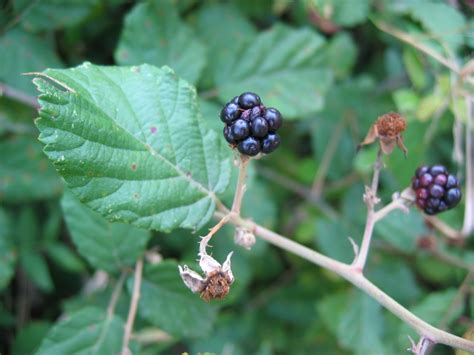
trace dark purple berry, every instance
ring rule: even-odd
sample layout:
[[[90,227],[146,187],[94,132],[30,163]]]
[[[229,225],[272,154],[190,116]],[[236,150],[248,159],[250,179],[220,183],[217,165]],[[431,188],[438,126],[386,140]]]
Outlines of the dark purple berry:
[[[238,99],[239,106],[244,109],[250,109],[256,106],[261,104],[261,100],[259,96],[256,94],[251,92],[248,92],[241,94]]]
[[[250,131],[250,127],[248,122],[242,119],[238,119],[232,124],[231,128],[232,134],[235,140],[241,140],[248,137]]]
[[[430,195],[434,197],[439,198],[443,196],[445,191],[443,187],[439,185],[433,184],[429,189]]]
[[[263,111],[261,107],[262,106],[256,106],[252,108],[250,114],[250,119],[252,120],[256,118],[261,116]]]
[[[435,177],[434,182],[436,184],[442,186],[446,185],[448,177],[444,174],[440,174]]]
[[[440,165],[436,165],[432,166],[422,166],[416,170],[415,175],[412,179],[412,188],[414,189],[416,197],[416,205],[428,215],[433,215],[446,210],[453,208],[460,202],[462,195],[457,178],[453,175],[449,174],[444,166]]]
[[[250,156],[254,156],[258,154],[260,151],[260,142],[256,139],[252,137],[249,137],[239,143],[237,147],[240,153],[246,155]]]
[[[277,109],[273,108],[267,108],[265,112],[264,117],[267,121],[268,123],[269,131],[273,132],[277,130],[281,127],[282,123],[282,117],[280,113]]]
[[[237,143],[232,133],[230,126],[226,125],[224,128],[223,133],[226,140],[229,144],[235,144]]]
[[[450,174],[449,174],[447,178],[446,188],[449,189],[453,187],[457,187],[458,185],[458,181],[456,177],[454,175]]]
[[[459,202],[461,199],[462,195],[460,190],[458,189],[460,188],[452,188],[448,190],[444,199],[445,200],[447,205],[451,208],[456,206]]]
[[[447,172],[446,168],[444,166],[440,165],[435,165],[430,168],[430,174],[434,176],[438,175],[439,174],[446,174]]]
[[[262,117],[256,117],[256,118],[252,120],[250,124],[251,126],[251,133],[253,137],[256,137],[261,138],[266,136],[268,132],[268,124],[266,120]]]
[[[238,102],[239,96],[235,96],[230,102],[237,104],[238,104]]]
[[[422,166],[418,168],[415,173],[416,177],[421,177],[421,176],[429,171],[429,167],[427,166]]]
[[[433,180],[433,176],[427,173],[424,173],[420,178],[420,182],[421,186],[425,187],[429,186],[432,182]]]
[[[278,134],[276,133],[268,133],[268,134],[262,141],[262,152],[267,154],[277,149],[280,144],[280,138]]]
[[[224,123],[229,124],[236,120],[240,115],[239,106],[236,104],[231,102],[225,105],[220,114],[220,118]]]

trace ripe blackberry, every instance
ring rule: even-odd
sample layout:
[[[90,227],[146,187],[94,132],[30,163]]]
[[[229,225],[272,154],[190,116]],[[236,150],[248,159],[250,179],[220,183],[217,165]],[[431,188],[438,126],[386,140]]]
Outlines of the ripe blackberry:
[[[415,175],[412,179],[412,187],[416,195],[416,205],[428,215],[433,215],[455,207],[461,199],[462,195],[457,178],[453,175],[448,173],[447,169],[441,165],[434,165],[432,166],[421,166],[416,170]]]
[[[259,96],[257,94],[250,92],[246,92],[242,94],[241,94],[238,99],[239,106],[244,109],[250,109],[256,106],[261,104],[261,100]]]
[[[237,148],[241,154],[252,156],[256,155],[261,152],[267,154],[277,149],[280,144],[280,136],[275,132],[282,126],[282,117],[280,112],[274,108],[266,108],[262,103],[260,98],[257,94],[250,92],[246,92],[236,96],[223,107],[220,116],[222,121],[226,124],[223,133],[226,140],[233,148]]]
[[[239,143],[237,147],[240,153],[250,156],[254,156],[258,154],[260,151],[260,141],[252,137],[249,137]]]

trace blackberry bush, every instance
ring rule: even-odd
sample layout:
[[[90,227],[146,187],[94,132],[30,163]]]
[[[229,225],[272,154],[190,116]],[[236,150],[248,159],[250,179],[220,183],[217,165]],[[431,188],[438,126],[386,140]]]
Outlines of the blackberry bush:
[[[268,154],[277,149],[280,144],[280,137],[276,131],[282,126],[282,115],[277,109],[270,107],[265,107],[257,94],[250,92],[245,92],[229,101],[222,109],[220,115],[221,120],[226,124],[223,131],[224,137],[229,144],[234,148],[236,147],[241,154],[249,156],[255,156],[260,153]]]
[[[432,166],[422,166],[417,169],[415,175],[412,179],[412,187],[416,194],[416,205],[428,215],[434,215],[454,207],[460,202],[462,195],[459,185],[458,179],[454,175],[450,174],[444,166],[440,165],[434,165]]]

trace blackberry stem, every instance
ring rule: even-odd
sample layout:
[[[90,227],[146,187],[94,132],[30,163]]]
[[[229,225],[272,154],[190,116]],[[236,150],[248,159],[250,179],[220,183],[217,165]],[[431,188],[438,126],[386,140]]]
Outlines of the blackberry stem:
[[[382,166],[382,155],[383,153],[381,148],[379,148],[374,166],[374,170],[371,187],[366,187],[366,191],[364,195],[364,200],[368,209],[365,229],[360,249],[353,262],[352,265],[355,269],[362,273],[366,262],[373,232],[373,229],[376,222],[375,206],[379,201],[377,194],[380,173]]]
[[[247,169],[250,158],[244,155],[240,155],[239,168],[239,174],[235,192],[232,206],[231,213],[235,213],[236,215],[240,215],[241,206],[246,187],[245,182],[247,175]]]

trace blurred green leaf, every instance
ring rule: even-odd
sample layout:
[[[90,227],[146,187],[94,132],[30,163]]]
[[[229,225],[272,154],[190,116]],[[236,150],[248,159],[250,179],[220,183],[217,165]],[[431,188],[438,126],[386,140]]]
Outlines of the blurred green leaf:
[[[100,4],[101,0],[42,0],[38,1],[22,0],[14,0],[14,7],[16,11],[24,14],[21,17],[21,23],[26,30],[31,31],[37,31],[53,29],[76,25],[87,18],[96,7]]]
[[[176,76],[172,70],[166,67],[161,68],[145,65],[138,67],[102,67],[86,63],[76,68],[65,70],[48,70],[44,73],[72,89],[75,93],[65,91],[41,78],[34,79],[40,92],[41,118],[36,121],[41,132],[40,139],[46,144],[45,151],[70,188],[82,201],[108,219],[114,221],[124,221],[139,227],[168,231],[178,227],[195,229],[202,226],[210,219],[215,208],[214,194],[224,191],[228,182],[230,166],[230,152],[214,131],[207,130],[197,109],[196,92],[192,86]]]
[[[137,65],[146,63],[158,66],[167,65],[173,68],[179,76],[192,83],[197,83],[206,62],[206,54],[204,45],[196,38],[191,28],[181,21],[176,10],[170,1],[155,0],[139,4],[127,15],[119,43],[114,56],[119,65]]]
[[[423,219],[419,213],[414,210],[407,214],[399,210],[396,210],[391,213],[381,220],[375,225],[375,237],[379,236],[385,240],[385,241],[399,249],[406,252],[411,252],[415,250],[417,238],[427,232]],[[410,226],[410,228],[406,228],[406,226]]]
[[[427,85],[428,81],[427,74],[424,67],[421,54],[416,50],[410,47],[405,47],[403,51],[403,59],[407,73],[414,87],[418,89],[423,89]]]
[[[203,74],[201,81],[204,87],[208,88],[215,84],[214,76],[218,74],[214,69],[217,65],[227,71],[231,71],[235,56],[239,56],[239,51],[242,45],[252,39],[257,33],[255,28],[246,17],[245,18],[234,4],[220,4],[210,3],[202,7],[198,13],[195,26],[198,34],[202,42],[206,43],[207,47],[207,65]],[[253,3],[252,8],[257,4]]]
[[[342,26],[353,26],[365,21],[369,13],[371,0],[361,0],[353,1],[349,4],[346,0],[310,0],[310,3],[315,6],[319,13],[322,17],[335,23]]]
[[[3,154],[2,163],[0,166],[0,201],[15,202],[23,202],[55,197],[59,196],[62,190],[62,183],[58,175],[42,152],[42,146],[37,140],[32,137],[24,136],[15,136],[1,141],[0,142],[0,150]]]
[[[128,266],[133,265],[136,259],[143,254],[150,236],[150,232],[121,223],[110,223],[97,213],[82,204],[69,192],[64,194],[61,202],[66,222],[73,241],[79,252],[93,267],[113,272],[117,272]]]
[[[215,320],[217,308],[213,305],[207,303],[200,299],[199,295],[192,293],[184,284],[179,275],[177,264],[172,261],[165,261],[156,265],[150,265],[146,266],[142,283],[141,294],[138,311],[140,316],[150,323],[165,331],[177,336],[192,337],[202,337],[209,333]],[[131,291],[133,287],[133,278],[128,283],[129,290]]]
[[[47,263],[43,255],[36,251],[26,249],[28,250],[20,250],[20,265],[32,283],[39,287],[42,291],[47,292],[53,292],[54,286]]]
[[[121,352],[124,323],[120,318],[114,315],[110,315],[101,309],[93,307],[86,307],[79,311],[69,315],[65,318],[54,325],[45,338],[36,354],[41,355],[86,354],[117,354]]]
[[[316,112],[323,107],[325,94],[332,81],[331,70],[313,65],[314,56],[324,43],[322,36],[307,28],[295,29],[279,24],[251,39],[251,43],[246,43],[239,48],[240,55],[234,56],[229,62],[217,64],[213,67],[220,99],[226,102],[236,95],[246,91],[258,92],[266,106],[277,107],[286,119],[293,119]]]
[[[27,324],[27,325],[20,329],[12,345],[12,354],[17,355],[34,354],[41,343],[42,339],[46,336],[51,326],[50,322],[38,321],[34,321]]]
[[[62,269],[72,272],[79,273],[85,271],[85,266],[81,259],[68,248],[62,244],[57,243],[47,245],[46,250],[47,255],[53,262],[62,267]]]
[[[343,79],[349,76],[356,62],[358,50],[350,34],[346,32],[337,32],[320,52],[322,65],[331,68],[335,75],[335,79]]]
[[[20,75],[26,72],[41,71],[49,67],[54,67],[58,68],[63,66],[54,49],[52,38],[45,36],[34,35],[17,29],[13,29],[0,36],[0,63],[3,63],[0,67],[0,81],[12,86],[14,88],[34,96],[35,91],[31,84],[31,78]]]
[[[11,221],[9,216],[4,210],[0,208],[0,291],[4,289],[9,283],[14,273],[15,269],[16,257],[17,257],[16,252],[14,248],[13,241],[12,228]]]

